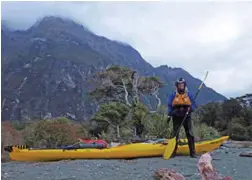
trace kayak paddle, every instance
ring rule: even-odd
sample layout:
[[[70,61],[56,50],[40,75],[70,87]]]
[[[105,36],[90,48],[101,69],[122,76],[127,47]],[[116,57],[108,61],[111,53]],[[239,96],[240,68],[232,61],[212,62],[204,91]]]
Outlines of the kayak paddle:
[[[179,127],[177,132],[176,133],[174,138],[173,136],[172,140],[171,138],[165,148],[164,154],[163,155],[163,159],[168,160],[171,156],[175,149],[176,145],[176,137],[179,132],[181,127],[183,124],[189,113],[189,108],[185,115],[182,121],[182,122]],[[204,83],[204,82],[206,79],[208,75],[208,71],[207,71],[205,76],[202,82],[198,88],[198,89],[195,95],[194,100],[195,101]]]

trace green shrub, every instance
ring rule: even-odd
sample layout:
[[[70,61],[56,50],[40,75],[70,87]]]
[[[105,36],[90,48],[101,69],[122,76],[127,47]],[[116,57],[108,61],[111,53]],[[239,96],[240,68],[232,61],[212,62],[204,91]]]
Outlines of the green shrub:
[[[246,140],[249,138],[246,135],[246,128],[241,125],[237,123],[231,123],[233,122],[229,123],[228,128],[228,132],[231,139],[236,140]]]
[[[167,123],[168,117],[167,115],[163,114],[156,113],[151,115],[150,116],[150,117],[146,119],[145,118],[144,124],[145,130],[145,134],[149,136],[155,136],[159,138],[170,138],[172,134],[172,123],[170,120],[169,124]]]
[[[239,124],[245,127],[247,124],[246,120],[242,117],[234,117],[233,119],[232,117],[231,123],[234,123]]]
[[[204,124],[197,125],[199,126],[194,127],[194,133],[196,138],[200,140],[208,140],[212,139],[217,138],[221,135],[220,134],[215,128],[208,126],[207,125],[203,123]]]
[[[121,133],[120,131],[121,135],[122,140],[123,139],[127,139],[132,138],[134,134],[132,129],[128,128],[121,128]]]
[[[103,131],[102,131],[100,136],[99,137],[99,138],[104,140],[108,142],[112,142],[116,140],[115,136],[116,138],[116,133],[114,129],[115,128],[108,127],[108,128],[107,132]]]
[[[114,128],[113,132],[114,131],[117,131],[116,137],[117,135],[118,139],[121,135],[120,136],[120,131],[121,127],[124,127],[129,125],[129,121],[126,118],[129,112],[129,107],[126,105],[122,103],[116,102],[112,102],[107,104],[103,104],[100,106],[100,110],[96,113],[92,119],[94,121],[98,124],[99,127],[103,127],[102,128],[107,134],[108,130],[107,131],[108,127]]]
[[[252,125],[250,127],[249,125],[246,129],[247,135],[248,136],[248,140],[252,140]]]
[[[36,124],[38,123],[33,122],[35,123],[32,123],[26,126],[25,127],[21,132],[24,140],[24,144],[26,144],[26,145],[31,147],[32,146],[39,146],[39,142],[35,139],[35,132]]]
[[[83,129],[82,126],[77,124],[71,123],[71,121],[65,118],[57,118],[55,119],[45,120],[41,120],[29,125],[23,130],[23,134],[24,138],[26,144],[32,146],[41,146],[49,148],[54,147],[71,144],[76,142],[78,138],[82,137],[86,137],[88,135],[87,130]]]

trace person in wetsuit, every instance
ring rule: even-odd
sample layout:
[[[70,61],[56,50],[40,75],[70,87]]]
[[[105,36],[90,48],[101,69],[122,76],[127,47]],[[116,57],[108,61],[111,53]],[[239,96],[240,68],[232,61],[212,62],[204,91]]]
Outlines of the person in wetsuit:
[[[188,144],[190,152],[190,156],[194,158],[196,157],[195,148],[195,142],[192,127],[191,113],[195,110],[196,106],[195,102],[191,93],[188,91],[187,86],[185,79],[181,78],[180,78],[175,83],[176,87],[176,91],[171,94],[168,100],[168,116],[172,117],[173,125],[173,137],[175,137],[176,136],[176,146],[172,156],[173,157],[175,156],[177,151],[178,143],[179,131],[178,134],[177,132],[187,112],[188,111],[189,113],[183,124],[186,134],[188,140]]]

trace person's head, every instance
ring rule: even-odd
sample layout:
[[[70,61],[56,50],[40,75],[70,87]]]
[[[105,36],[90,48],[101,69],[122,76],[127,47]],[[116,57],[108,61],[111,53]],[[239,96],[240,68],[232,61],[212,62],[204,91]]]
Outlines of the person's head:
[[[184,80],[181,76],[176,82],[176,87],[178,92],[181,93],[185,92],[186,84],[185,78]]]

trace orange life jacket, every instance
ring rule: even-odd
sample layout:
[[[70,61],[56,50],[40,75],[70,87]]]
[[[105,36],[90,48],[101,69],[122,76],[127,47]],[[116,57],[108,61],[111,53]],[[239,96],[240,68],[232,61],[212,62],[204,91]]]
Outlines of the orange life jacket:
[[[173,100],[172,105],[173,106],[191,106],[192,104],[192,103],[187,93],[179,94],[177,91],[176,94]]]

